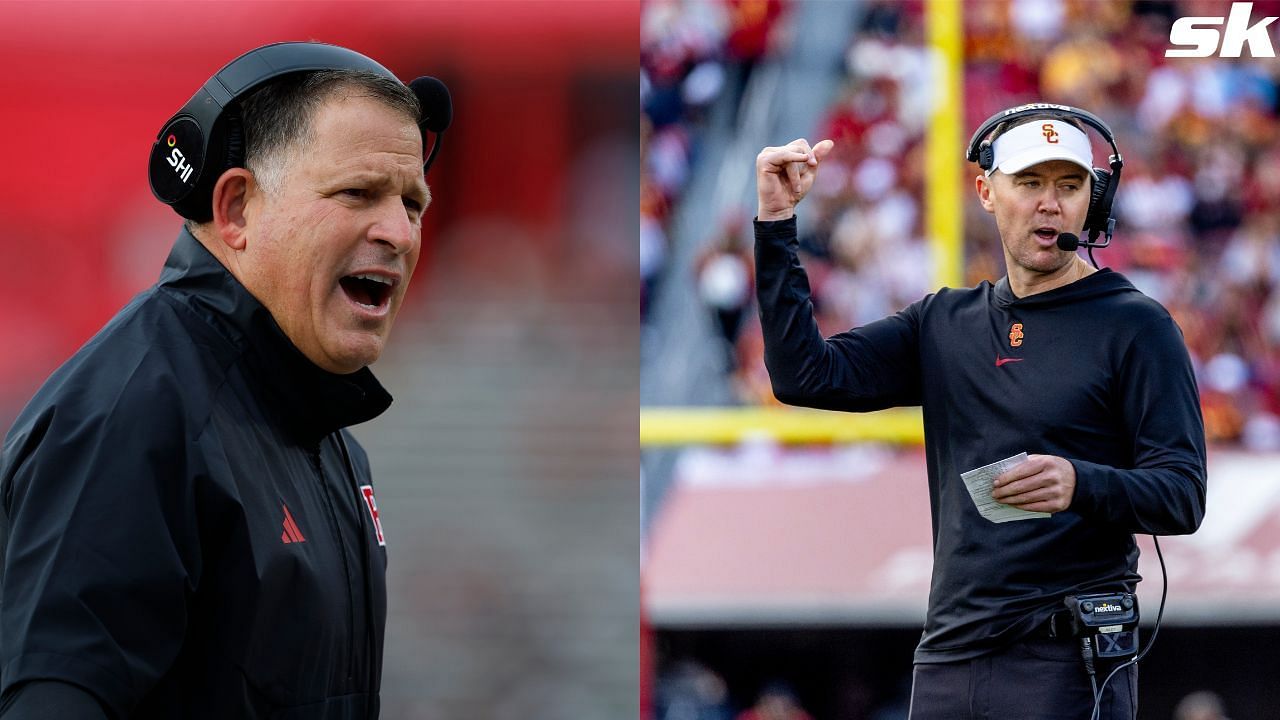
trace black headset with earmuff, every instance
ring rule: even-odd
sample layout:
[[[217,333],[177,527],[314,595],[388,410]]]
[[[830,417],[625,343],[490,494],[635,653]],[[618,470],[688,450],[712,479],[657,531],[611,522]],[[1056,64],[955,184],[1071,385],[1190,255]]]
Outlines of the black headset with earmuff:
[[[1115,194],[1119,184],[1123,161],[1112,132],[1107,124],[1092,113],[1069,106],[1046,103],[1031,103],[1004,110],[988,118],[976,131],[969,142],[966,157],[971,162],[976,162],[983,171],[990,171],[994,164],[994,151],[992,147],[995,137],[988,137],[1000,124],[1025,118],[1075,119],[1096,130],[1110,146],[1113,152],[1109,159],[1110,171],[1095,167],[1089,206],[1083,230],[1089,234],[1086,240],[1077,240],[1078,245],[1090,248],[1105,248],[1110,244],[1115,224],[1113,209]],[[1099,234],[1104,234],[1104,241],[1096,241]],[[1076,247],[1065,247],[1060,239],[1060,246],[1072,250]]]
[[[202,223],[212,219],[212,193],[218,179],[228,168],[244,166],[245,141],[238,101],[265,82],[291,73],[324,70],[353,70],[371,72],[400,82],[396,76],[376,61],[354,51],[333,45],[310,42],[282,42],[259,47],[233,60],[211,77],[161,129],[151,150],[149,162],[150,187],[156,198],[172,207],[182,217]],[[428,130],[435,133],[435,140],[424,164],[424,174],[433,162],[441,144],[441,136],[452,120],[452,106],[448,88],[435,77],[420,77],[407,85],[416,94],[423,113],[418,122],[425,145]]]

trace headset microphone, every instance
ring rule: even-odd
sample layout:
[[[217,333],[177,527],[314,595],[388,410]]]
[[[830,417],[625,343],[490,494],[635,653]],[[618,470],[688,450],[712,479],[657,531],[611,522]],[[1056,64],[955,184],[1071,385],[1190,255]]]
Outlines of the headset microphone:
[[[1089,261],[1096,269],[1098,265],[1093,256],[1093,249],[1108,247],[1111,241],[1114,218],[1107,220],[1106,233],[1102,241],[1096,240],[1096,232],[1091,232],[1091,237],[1086,240],[1082,240],[1076,235],[1072,233],[1063,233],[1058,236],[1056,243],[1058,248],[1072,253],[1080,247],[1086,247],[1088,251]]]

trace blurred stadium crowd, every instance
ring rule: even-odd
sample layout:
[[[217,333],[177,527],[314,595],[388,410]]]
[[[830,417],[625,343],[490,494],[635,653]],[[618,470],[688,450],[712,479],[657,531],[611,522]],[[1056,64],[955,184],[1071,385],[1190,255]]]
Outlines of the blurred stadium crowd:
[[[1090,109],[1111,124],[1125,161],[1115,244],[1096,253],[1099,263],[1117,269],[1170,310],[1184,332],[1198,375],[1209,440],[1256,450],[1280,450],[1280,83],[1280,65],[1269,58],[1166,60],[1169,27],[1177,16],[1222,14],[1225,4],[1184,1],[995,0],[965,3],[965,131],[1002,108],[1037,99]],[[924,2],[870,1],[847,37],[843,87],[828,104],[810,139],[833,138],[837,144],[803,210],[802,243],[821,328],[830,335],[896,311],[931,290],[931,259],[922,224],[924,124],[930,106],[929,53],[924,43]],[[709,132],[707,108],[725,93],[739,93],[753,64],[787,48],[782,0],[699,2],[653,0],[642,9],[642,95],[641,266],[646,301],[661,277],[692,278],[726,343],[735,394],[746,404],[774,403],[764,368],[751,288],[750,207],[707,225],[703,251],[694,268],[667,267],[669,220],[697,158],[700,134]],[[965,282],[994,281],[1005,273],[995,226],[969,191],[977,165],[965,165]],[[1280,2],[1256,2],[1253,15],[1280,14]],[[1095,162],[1104,167],[1109,148],[1095,136]]]
[[[784,9],[783,0],[712,0],[708,2],[685,2],[681,0],[657,0],[644,3],[641,20],[641,182],[640,215],[641,235],[642,317],[647,317],[654,284],[666,265],[668,241],[667,234],[672,206],[678,202],[695,155],[699,135],[707,129],[707,110],[724,92],[739,100],[752,68],[779,44],[777,32]]]

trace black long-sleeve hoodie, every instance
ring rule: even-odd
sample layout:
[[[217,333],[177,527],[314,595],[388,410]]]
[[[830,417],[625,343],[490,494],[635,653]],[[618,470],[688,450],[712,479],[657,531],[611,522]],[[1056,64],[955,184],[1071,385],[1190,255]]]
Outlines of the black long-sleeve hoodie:
[[[1121,274],[1105,269],[1063,287],[1018,299],[1005,279],[968,289],[943,289],[886,318],[824,340],[814,321],[808,281],[797,257],[796,221],[756,222],[757,287],[768,368],[775,394],[783,403],[843,411],[869,411],[898,406],[922,405],[933,526],[934,565],[927,620],[915,662],[944,662],[980,656],[1029,633],[1073,593],[1133,589],[1139,579],[1134,533],[1181,534],[1194,532],[1203,518],[1206,487],[1204,434],[1195,379],[1180,331],[1164,308],[1134,288]],[[960,476],[963,472],[1024,452],[1065,457],[1076,468],[1076,489],[1070,508],[1045,519],[994,524],[980,516]]]

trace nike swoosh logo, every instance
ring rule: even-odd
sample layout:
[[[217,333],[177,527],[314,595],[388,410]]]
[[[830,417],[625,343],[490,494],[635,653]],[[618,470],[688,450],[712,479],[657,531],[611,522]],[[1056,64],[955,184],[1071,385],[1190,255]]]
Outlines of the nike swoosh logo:
[[[995,365],[998,367],[1010,362],[1015,362],[1022,361],[1024,358],[1002,358],[997,355],[995,361]]]

